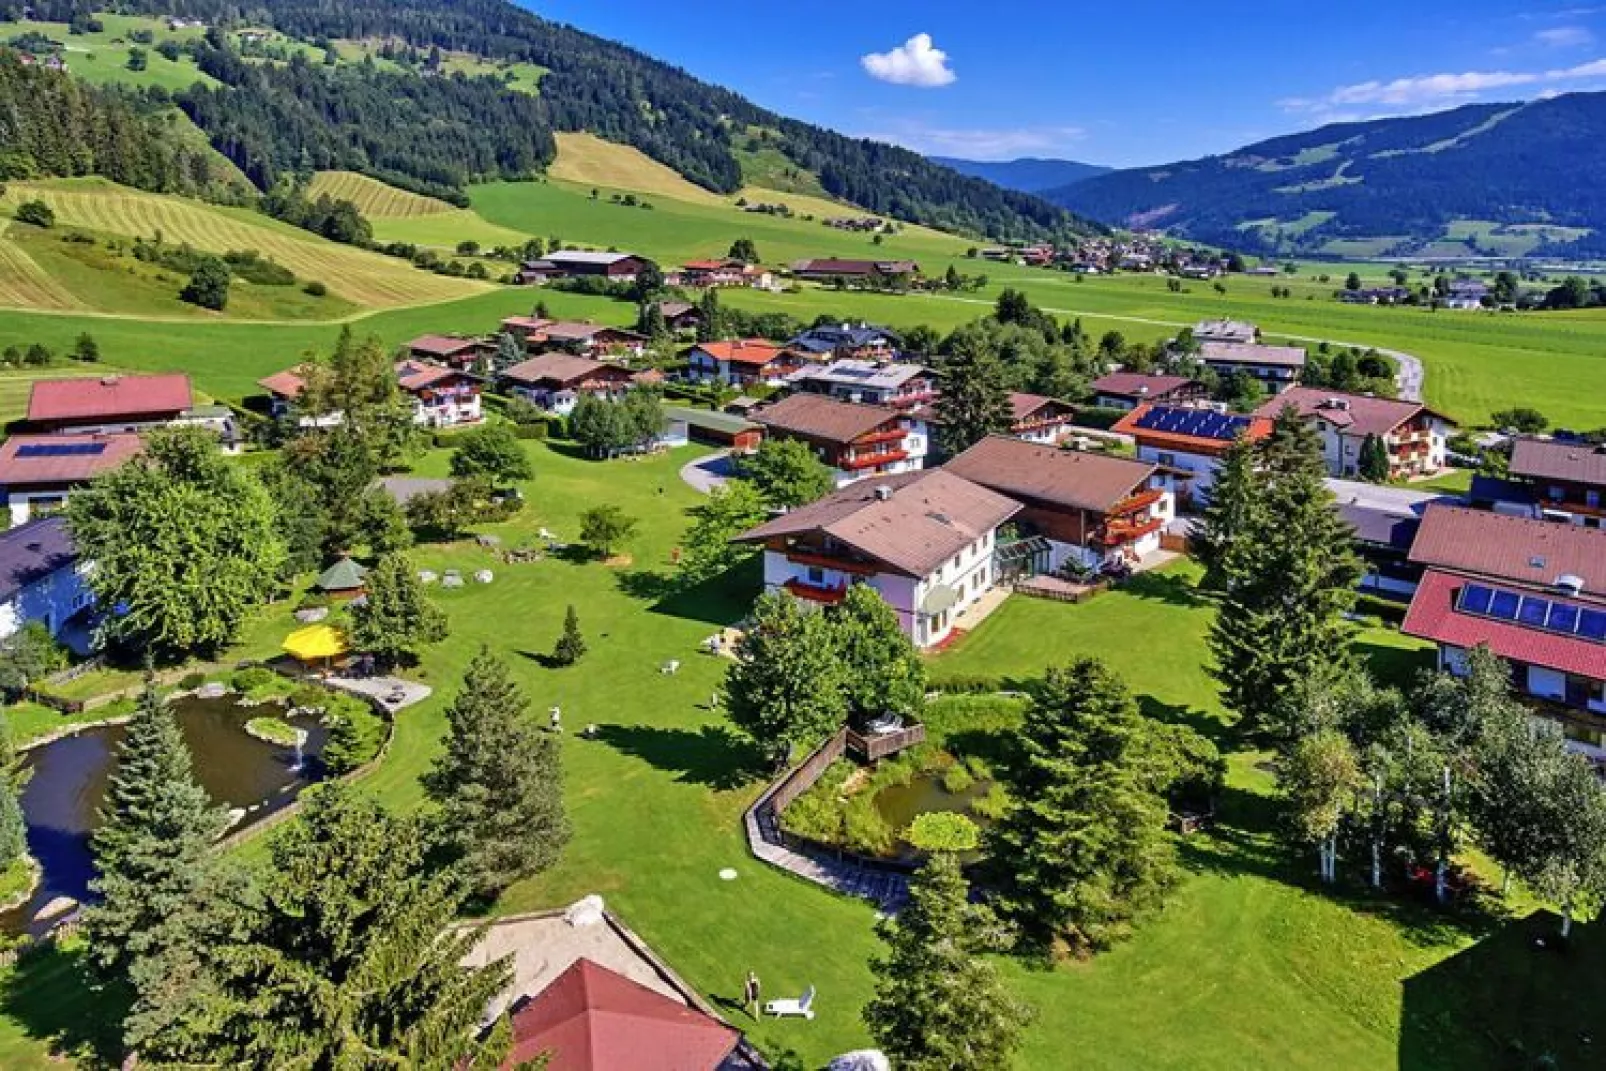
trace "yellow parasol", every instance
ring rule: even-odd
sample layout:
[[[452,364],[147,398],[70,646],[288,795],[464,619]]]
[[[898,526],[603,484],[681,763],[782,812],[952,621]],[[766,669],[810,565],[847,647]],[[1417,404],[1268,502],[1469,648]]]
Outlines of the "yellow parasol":
[[[328,625],[318,624],[300,629],[288,635],[283,643],[283,649],[300,661],[308,663],[337,657],[347,653],[348,647],[342,631]]]

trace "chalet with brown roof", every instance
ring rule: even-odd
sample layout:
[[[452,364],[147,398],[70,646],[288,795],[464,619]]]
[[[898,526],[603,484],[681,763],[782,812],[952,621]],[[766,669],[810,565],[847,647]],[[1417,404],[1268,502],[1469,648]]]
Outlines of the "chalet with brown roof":
[[[1220,413],[1210,409],[1145,403],[1132,410],[1111,428],[1112,432],[1131,436],[1136,445],[1138,459],[1158,466],[1157,484],[1173,493],[1181,509],[1207,504],[1224,452],[1240,434],[1257,443],[1271,433],[1272,422],[1269,418]]]
[[[817,258],[798,261],[792,265],[793,275],[798,279],[818,281],[828,281],[839,278],[851,281],[864,281],[877,278],[892,280],[907,280],[921,275],[920,266],[915,262],[907,260],[887,260],[883,261],[830,258]]]
[[[1144,403],[1184,405],[1205,401],[1208,397],[1208,391],[1204,384],[1185,376],[1140,373],[1121,371],[1104,375],[1093,382],[1092,388],[1095,393],[1095,406],[1131,410]]]
[[[1202,364],[1223,376],[1243,374],[1254,377],[1269,393],[1278,394],[1290,388],[1297,382],[1306,362],[1306,351],[1299,347],[1211,341],[1202,343],[1197,357]]]
[[[1050,397],[1030,393],[1012,392],[1008,396],[1011,412],[1011,435],[1028,442],[1056,446],[1062,442],[1069,433],[1074,420],[1075,410],[1070,404]]]
[[[598,324],[588,321],[555,321],[526,334],[526,346],[544,346],[588,357],[604,355],[625,356],[639,356],[644,350],[648,339],[641,334],[621,328]]]
[[[619,364],[561,353],[545,353],[512,366],[502,373],[501,380],[508,391],[558,415],[568,416],[583,395],[611,398],[621,397],[640,382],[640,376]]]
[[[1358,475],[1362,446],[1370,435],[1383,442],[1389,457],[1389,478],[1407,478],[1437,473],[1446,466],[1447,442],[1457,425],[1421,403],[1339,392],[1319,387],[1292,387],[1255,410],[1255,416],[1273,419],[1290,405],[1316,429],[1322,440],[1324,458],[1330,475],[1341,479]]]
[[[460,369],[418,361],[399,361],[395,366],[399,388],[413,398],[414,422],[432,429],[478,423],[483,419],[480,379]]]
[[[410,341],[406,346],[409,356],[414,360],[439,363],[462,369],[470,369],[478,364],[493,351],[493,346],[480,339],[438,335],[425,335]]]
[[[1075,570],[1100,570],[1121,561],[1133,563],[1160,549],[1161,533],[1175,515],[1173,495],[1157,484],[1157,465],[1085,452],[1069,451],[1003,436],[989,436],[945,464],[942,469],[1016,500],[1023,506],[1016,523],[1025,538],[1041,541],[1029,568],[1039,573],[1058,573],[1069,567]]]
[[[0,486],[12,525],[21,525],[38,513],[58,511],[71,493],[96,477],[120,466],[143,451],[144,445],[138,434],[127,432],[109,433],[60,433],[11,435],[0,447]]]
[[[1469,650],[1481,644],[1510,663],[1515,687],[1536,704],[1536,711],[1559,722],[1572,747],[1606,764],[1606,530],[1435,504],[1427,509],[1410,552],[1410,561],[1424,570],[1401,631],[1438,644],[1440,668],[1463,675]]]
[[[1526,438],[1514,441],[1509,468],[1511,478],[1526,485],[1544,518],[1598,528],[1606,527],[1606,444],[1573,443]]]
[[[781,345],[761,338],[703,342],[689,348],[684,354],[688,363],[687,375],[695,381],[741,387],[758,385],[778,386],[801,365],[799,357]]]
[[[753,412],[750,418],[764,427],[767,436],[780,440],[795,439],[808,443],[833,473],[839,487],[862,480],[922,469],[929,445],[928,425],[915,415],[874,406],[844,402],[817,394],[797,393]]]
[[[512,335],[522,342],[528,344],[530,338],[557,322],[551,319],[533,316],[514,316],[503,319],[500,324],[500,332]]]
[[[697,305],[688,302],[667,300],[658,302],[658,309],[670,330],[674,332],[685,332],[694,331],[702,321],[702,314]]]
[[[831,604],[841,601],[851,583],[867,583],[881,594],[915,645],[928,648],[949,638],[959,617],[990,591],[999,578],[994,553],[998,528],[1021,510],[1018,502],[944,470],[909,472],[861,481],[760,525],[738,537],[738,541],[763,545],[765,586],[811,602]]]

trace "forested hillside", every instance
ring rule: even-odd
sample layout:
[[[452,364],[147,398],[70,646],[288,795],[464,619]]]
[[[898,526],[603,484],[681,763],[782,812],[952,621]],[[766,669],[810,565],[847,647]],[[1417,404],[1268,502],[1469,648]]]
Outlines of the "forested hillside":
[[[1546,232],[1550,244],[1532,250],[1567,256],[1606,254],[1606,189],[1588,178],[1606,168],[1606,93],[1579,93],[1523,104],[1479,104],[1424,116],[1330,125],[1308,133],[1271,139],[1221,156],[1107,174],[1046,193],[1046,197],[1108,223],[1144,225],[1215,244],[1280,251],[1321,251],[1335,243],[1371,241],[1403,252],[1453,233],[1472,233],[1469,250],[1500,254],[1499,239],[1513,236],[1512,228],[1572,228],[1592,234]],[[1457,221],[1481,221],[1489,229],[1459,228]]]
[[[447,75],[429,61],[413,67],[393,62],[265,64],[230,55],[227,35],[212,32],[196,57],[222,87],[184,90],[177,100],[223,153],[261,184],[284,170],[310,166],[357,170],[439,196],[460,189],[467,182],[529,174],[550,160],[552,131],[584,131],[634,146],[707,189],[731,194],[744,182],[731,142],[755,129],[796,165],[817,175],[826,192],[877,214],[1002,239],[1048,237],[1086,231],[1090,226],[1059,206],[940,167],[914,152],[851,138],[772,114],[727,91],[633,50],[533,15],[503,0],[128,0],[117,8],[128,13],[201,19],[214,28],[267,26],[319,47],[335,41],[387,45],[411,56],[462,52],[497,62],[543,67],[539,96],[514,89],[496,78]],[[26,6],[38,20],[88,19],[95,5],[78,0],[0,0],[0,16],[18,18]]]

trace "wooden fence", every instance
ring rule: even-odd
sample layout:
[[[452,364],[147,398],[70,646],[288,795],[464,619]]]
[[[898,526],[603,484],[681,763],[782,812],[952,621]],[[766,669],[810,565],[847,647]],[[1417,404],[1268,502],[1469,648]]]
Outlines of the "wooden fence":
[[[875,762],[926,741],[925,725],[917,723],[898,732],[866,736],[847,729],[846,747],[864,761]]]

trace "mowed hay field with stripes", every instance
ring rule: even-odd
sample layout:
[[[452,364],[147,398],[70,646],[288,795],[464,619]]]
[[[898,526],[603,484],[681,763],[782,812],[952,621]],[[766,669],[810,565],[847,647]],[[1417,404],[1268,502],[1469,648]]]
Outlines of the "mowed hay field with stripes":
[[[373,219],[409,218],[455,211],[454,206],[444,201],[406,191],[361,174],[348,171],[317,172],[308,189],[309,197],[327,196],[334,200],[350,200],[366,218]]]
[[[0,306],[48,310],[80,309],[83,305],[64,287],[46,272],[18,245],[7,239],[7,233],[14,224],[0,225]]]
[[[301,282],[321,281],[334,293],[364,308],[383,308],[448,301],[485,291],[489,284],[437,275],[419,270],[405,261],[335,243],[247,210],[216,206],[183,198],[146,193],[96,179],[11,183],[0,204],[9,215],[23,201],[37,199],[49,204],[56,214],[57,227],[77,227],[100,234],[152,239],[158,235],[169,244],[187,243],[195,248],[220,254],[232,250],[254,250],[293,271]]]

